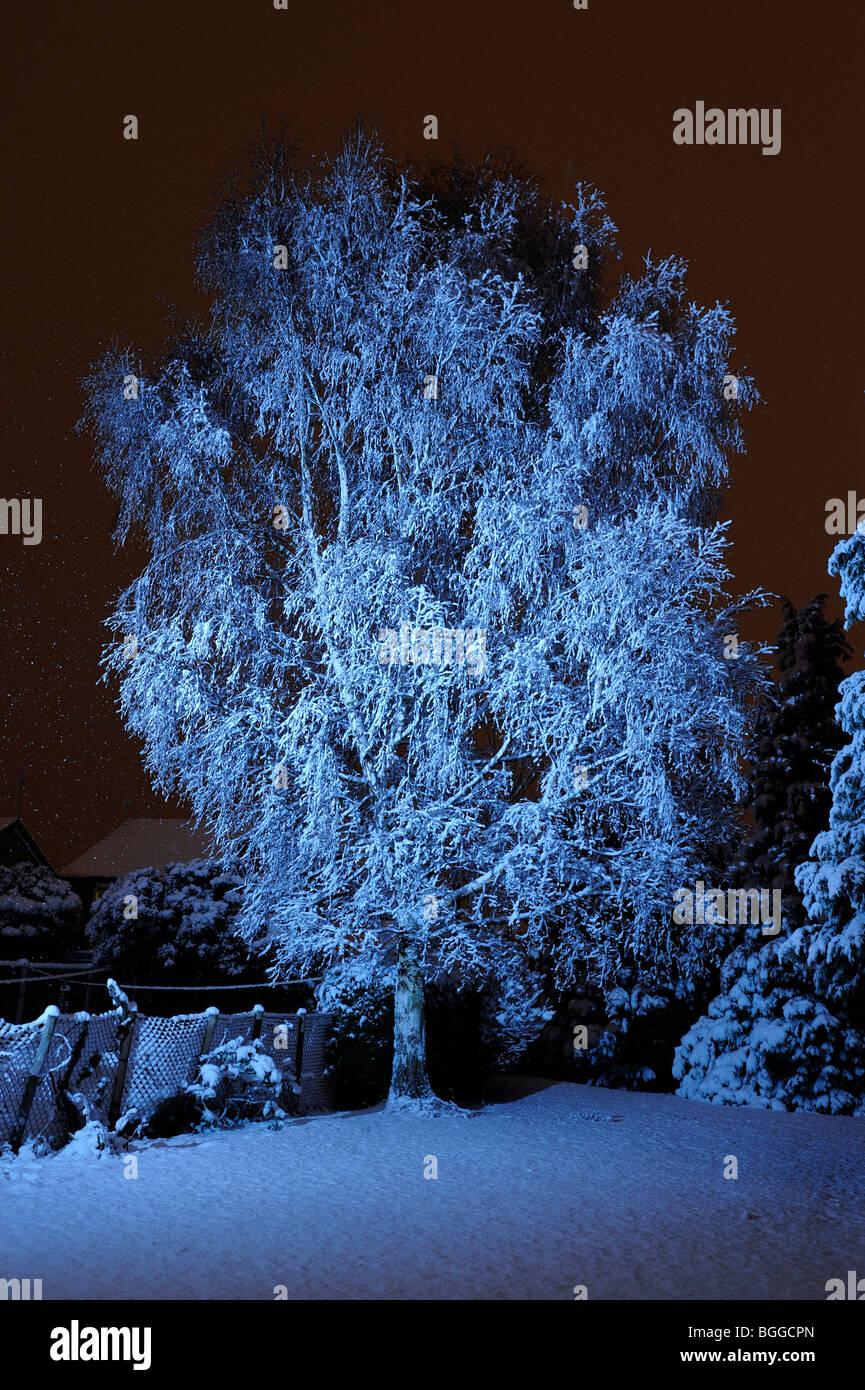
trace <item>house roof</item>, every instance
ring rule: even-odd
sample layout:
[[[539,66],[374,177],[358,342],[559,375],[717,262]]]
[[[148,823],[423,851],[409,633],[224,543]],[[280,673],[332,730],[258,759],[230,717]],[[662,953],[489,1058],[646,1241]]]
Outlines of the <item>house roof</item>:
[[[62,871],[62,877],[116,878],[138,869],[160,868],[173,863],[187,863],[193,860],[211,858],[211,851],[205,837],[186,821],[178,819],[129,819],[76,859]]]
[[[27,862],[51,868],[50,863],[24,825],[20,818],[16,817],[0,817],[0,864],[10,866],[15,863]]]

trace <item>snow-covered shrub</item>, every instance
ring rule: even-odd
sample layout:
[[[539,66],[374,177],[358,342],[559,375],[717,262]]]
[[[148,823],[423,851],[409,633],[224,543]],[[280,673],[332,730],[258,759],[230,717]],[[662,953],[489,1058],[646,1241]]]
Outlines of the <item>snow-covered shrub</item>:
[[[387,1095],[393,1060],[393,982],[385,979],[363,981],[342,972],[333,971],[318,990],[316,1007],[333,1015],[332,1030],[326,1046],[324,1075],[335,1109],[361,1108],[377,1104]]]
[[[796,877],[812,927],[791,936],[789,946],[813,978],[815,992],[858,1031],[865,1033],[865,788],[862,781],[865,768],[865,720],[862,715],[865,672],[859,672],[845,681],[841,707],[851,718],[854,709],[864,728],[857,730],[852,744],[838,755],[833,766],[832,783],[834,797],[829,829],[817,837],[812,848],[813,861],[799,867]]]
[[[526,969],[516,974],[494,982],[481,994],[480,1039],[487,1056],[487,1070],[506,1071],[514,1067],[524,1058],[527,1049],[554,1015],[539,980]]]
[[[81,901],[66,881],[59,878],[47,867],[24,862],[10,866],[0,866],[0,956],[49,959],[53,956],[62,956],[77,945],[77,935],[83,920],[84,909]]]
[[[672,1072],[673,1054],[685,1028],[699,1013],[709,994],[694,985],[659,985],[634,970],[622,970],[617,977],[617,982],[604,992],[583,981],[572,995],[559,997],[554,1014],[524,1055],[524,1069],[539,1075],[593,1085],[634,1090],[669,1091],[675,1088]]]
[[[14,1164],[17,1168],[48,1156],[53,1152],[52,1144],[41,1134],[25,1138],[16,1153],[11,1143],[7,1141],[0,1143],[0,1174],[5,1170],[9,1172]]]
[[[766,939],[758,928],[750,928],[722,965],[718,994],[682,1038],[675,1054],[673,1069],[680,1096],[726,1104],[746,1104],[774,1109],[811,1110],[823,1113],[865,1115],[865,1029],[861,1006],[863,979],[860,924],[854,922],[841,930],[809,923],[778,939]],[[806,907],[813,915],[818,904],[796,870]]]
[[[684,1036],[676,1053],[673,1072],[680,1081],[679,1096],[729,1104],[746,1104],[779,1110],[809,1110],[834,1114],[865,1115],[865,1039],[815,994],[814,979],[802,958],[810,932],[805,927],[785,941],[776,941],[748,955],[743,969]]]
[[[115,1150],[115,1139],[100,1119],[90,1118],[78,1129],[74,1132],[61,1150],[64,1162],[77,1159],[87,1162],[99,1159]]]
[[[273,1059],[266,1051],[260,1039],[251,1040],[238,1037],[227,1041],[204,1056],[199,1063],[199,1080],[185,1086],[183,1091],[203,1102],[202,1122],[207,1125],[230,1125],[253,1119],[268,1119],[277,1123],[286,1117],[286,1105],[292,1110],[296,1109],[294,1098],[299,1091],[297,1083],[284,1075]]]
[[[633,1090],[668,1091],[676,1089],[672,1072],[675,1050],[684,1029],[699,1012],[697,989],[680,981],[677,985],[658,986],[641,976],[625,973],[620,983],[605,993],[606,1026],[601,1030],[594,1047],[574,1051],[574,1079],[587,1084]]]
[[[524,1056],[525,1070],[535,1075],[575,1080],[574,1051],[575,1036],[574,1029],[579,1026],[586,1028],[586,1040],[589,1047],[594,1047],[603,1028],[603,997],[600,991],[593,991],[581,983],[574,992],[558,996],[555,1000],[552,1016],[544,1025],[535,1040],[529,1045]]]
[[[163,868],[137,870],[114,883],[96,903],[87,930],[96,966],[137,982],[182,985],[211,984],[223,978],[236,983],[266,979],[264,966],[257,964],[246,945],[233,931],[241,904],[242,882],[216,862],[196,861]]]

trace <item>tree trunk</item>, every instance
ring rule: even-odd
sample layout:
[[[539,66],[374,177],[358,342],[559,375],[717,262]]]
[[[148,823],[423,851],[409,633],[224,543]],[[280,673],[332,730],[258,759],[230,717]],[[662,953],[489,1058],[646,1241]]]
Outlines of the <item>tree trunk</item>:
[[[407,937],[400,940],[394,1007],[394,1058],[388,1105],[392,1106],[406,1100],[427,1099],[433,1096],[427,1074],[424,1005],[424,987],[416,943]]]

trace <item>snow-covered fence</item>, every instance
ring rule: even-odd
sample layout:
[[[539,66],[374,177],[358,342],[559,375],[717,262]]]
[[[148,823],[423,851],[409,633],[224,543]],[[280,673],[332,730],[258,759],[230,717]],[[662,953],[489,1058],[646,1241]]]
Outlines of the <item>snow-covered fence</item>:
[[[323,1078],[324,1052],[333,1016],[321,1013],[279,1014],[256,1007],[250,1012],[221,1015],[215,1010],[166,1018],[141,1015],[134,1007],[129,1011],[118,1009],[102,1015],[61,1015],[53,1006],[32,1023],[12,1024],[0,1020],[0,1144],[11,1143],[16,1149],[25,1138],[40,1136],[59,1142],[68,1131],[69,1114],[83,1107],[68,1097],[85,1097],[88,1110],[112,1123],[133,1109],[145,1121],[161,1101],[177,1093],[183,1083],[193,1079],[200,1055],[236,1037],[257,1038],[282,1072],[300,1085],[299,1102],[305,1113],[330,1108],[327,1086]]]

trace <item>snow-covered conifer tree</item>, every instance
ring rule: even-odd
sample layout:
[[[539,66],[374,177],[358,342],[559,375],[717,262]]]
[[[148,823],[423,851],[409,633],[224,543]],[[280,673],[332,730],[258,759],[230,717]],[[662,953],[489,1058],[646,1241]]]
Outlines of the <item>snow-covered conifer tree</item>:
[[[845,738],[833,714],[843,673],[840,663],[850,652],[839,620],[829,620],[822,614],[826,596],[820,594],[798,610],[787,598],[782,599],[783,622],[776,641],[776,661],[780,677],[762,709],[754,742],[754,758],[747,801],[754,822],[734,877],[744,886],[756,884],[782,891],[785,930],[790,931],[803,924],[804,914],[794,878],[796,867],[803,862],[817,833],[826,827],[831,799],[828,772]]]
[[[721,972],[721,992],[681,1041],[674,1065],[681,1095],[732,1104],[751,1104],[778,1109],[803,1109],[838,1114],[865,1115],[865,794],[862,787],[865,764],[865,672],[859,671],[842,682],[837,714],[851,741],[837,753],[832,765],[829,827],[815,837],[809,860],[794,871],[807,920],[788,935],[761,947],[748,940],[734,951]],[[865,536],[858,531],[838,544],[830,561],[830,573],[840,574],[848,625],[865,617]]]
[[[850,735],[850,741],[834,758],[831,775],[832,802],[828,829],[817,836],[811,850],[811,859],[797,870],[796,879],[812,929],[801,932],[791,944],[813,977],[815,990],[865,1041],[865,791],[862,784],[865,765],[865,672],[857,671],[841,683],[838,714],[842,729]],[[865,534],[859,531],[839,542],[830,561],[830,573],[840,575],[848,626],[865,618]],[[862,1089],[865,1094],[865,1045],[860,1056],[862,1067]]]
[[[121,679],[122,708],[160,788],[185,793],[220,853],[244,869],[243,919],[251,935],[266,925],[281,972],[392,973],[396,989],[392,1104],[427,1097],[423,1012],[425,978],[498,981],[500,1024],[510,1039],[529,1026],[545,969],[564,981],[584,962],[602,982],[623,958],[670,975],[716,947],[710,936],[671,923],[671,889],[689,881],[732,824],[752,668],[725,591],[725,533],[715,521],[729,453],[740,446],[739,410],[755,397],[749,378],[729,374],[730,314],[688,301],[680,262],[650,262],[603,306],[601,285],[614,231],[598,194],[579,186],[574,206],[552,208],[524,176],[494,162],[437,177],[401,175],[371,136],[354,131],[337,158],[303,166],[277,141],[263,145],[253,173],[216,212],[202,241],[200,273],[213,305],[210,323],[179,335],[159,362],[113,351],[93,370],[87,404],[109,484],[120,498],[119,539],[140,528],[152,549],[148,567],[118,602],[109,666]]]

